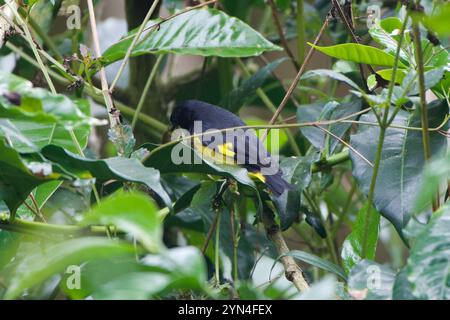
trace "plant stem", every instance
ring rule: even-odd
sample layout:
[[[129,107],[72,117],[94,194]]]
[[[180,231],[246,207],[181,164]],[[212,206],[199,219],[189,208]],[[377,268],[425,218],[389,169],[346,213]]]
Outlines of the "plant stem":
[[[238,216],[238,199],[236,198],[233,202],[233,206],[230,210],[230,228],[231,236],[233,244],[233,280],[236,285],[238,278],[238,241],[236,232],[235,227],[235,217]]]
[[[426,99],[424,71],[425,73],[422,47],[421,40],[419,25],[417,21],[413,20],[413,26],[414,44],[419,86],[420,106],[419,106],[421,118],[422,130],[422,135],[423,149],[425,161],[429,160],[431,156],[430,139],[429,133],[428,114]],[[439,193],[433,198],[432,208],[435,212],[439,207]]]
[[[384,105],[384,112],[382,120],[380,124],[380,129],[377,148],[374,163],[367,201],[368,205],[365,214],[366,215],[364,229],[364,234],[362,242],[362,259],[366,258],[369,229],[369,223],[371,220],[370,216],[372,213],[372,205],[376,186],[376,182],[380,166],[384,141],[389,122],[389,113],[393,91],[396,81],[396,77],[398,68],[398,64],[400,57],[400,53],[404,37],[404,33],[409,16],[407,15],[403,23],[399,41],[398,40],[391,81],[389,85],[387,98]]]
[[[420,106],[423,134],[423,143],[424,153],[425,159],[429,159],[431,155],[428,128],[428,112],[426,103],[425,86],[424,73],[423,56],[419,26],[416,22],[413,22],[413,29],[415,49],[415,53],[417,66],[419,85]]]
[[[299,292],[303,292],[309,289],[309,285],[303,276],[302,271],[295,261],[291,256],[287,255],[290,251],[282,235],[279,225],[275,221],[272,212],[263,212],[261,217],[267,234],[268,238],[271,239],[275,246],[279,255],[285,271],[285,276],[288,280],[292,282]]]
[[[27,14],[26,10],[21,7],[19,9],[19,13],[22,17],[26,18],[34,32],[41,38],[50,51],[54,54],[57,59],[61,61],[64,59],[53,40],[52,40],[46,32],[44,32],[37,22],[30,16],[28,15]]]
[[[381,161],[383,145],[386,131],[386,127],[380,127],[380,131],[379,135],[377,148],[374,162],[374,166],[372,172],[372,176],[367,200],[368,204],[368,208],[366,212],[366,216],[364,228],[364,235],[363,240],[361,245],[362,247],[362,259],[366,258],[367,252],[367,248],[369,229],[369,221],[371,221],[370,216],[372,213],[372,204],[374,197],[375,190],[377,178]]]
[[[220,245],[220,230],[221,216],[221,212],[219,209],[216,214],[217,214],[217,221],[215,243],[215,273],[216,285],[219,286],[220,284]]]
[[[123,72],[128,61],[131,56],[132,52],[140,38],[143,32],[145,27],[156,9],[158,5],[160,0],[154,0],[151,6],[132,41],[131,45],[128,48],[126,54],[112,83],[111,84],[110,88],[109,88],[111,93],[112,93],[119,79]]]
[[[305,49],[306,37],[305,33],[304,12],[304,1],[302,0],[297,0],[297,12],[296,16],[297,32],[297,38],[298,58],[298,62],[300,65],[304,63],[305,57]]]
[[[164,56],[163,55],[159,55],[151,71],[148,79],[146,83],[135,111],[133,117],[132,124],[131,124],[133,131],[135,127],[143,106],[145,102],[147,95],[152,84],[159,67],[160,64]]]
[[[287,55],[289,56],[297,71],[299,70],[300,66],[290,48],[285,36],[284,32],[283,27],[279,18],[277,10],[278,9],[274,1],[275,0],[268,0],[268,2],[271,8],[272,16],[280,38],[280,41]]]
[[[104,97],[105,103],[108,113],[110,124],[111,129],[117,128],[120,124],[120,114],[119,110],[115,108],[113,102],[108,85],[106,75],[105,68],[102,66],[99,71],[99,75],[101,80],[102,93]],[[89,15],[93,41],[94,45],[94,49],[96,57],[101,57],[101,52],[99,39],[95,15],[94,5],[92,0],[87,0]],[[123,150],[119,150],[120,154]]]
[[[52,93],[55,94],[57,93],[53,83],[38,52],[37,48],[27,24],[18,13],[9,3],[10,2],[6,2],[6,3],[10,9],[14,14],[17,20],[23,29],[24,34],[27,41],[29,45],[32,50],[40,69],[41,70]]]
[[[81,146],[75,134],[73,129],[68,129],[69,134],[73,143],[77,150],[77,151],[81,157],[85,158],[85,155]],[[92,189],[97,204],[101,203],[100,202],[100,197],[97,189],[95,184],[94,182]]]
[[[60,225],[37,222],[24,220],[17,218],[11,221],[9,218],[0,216],[0,229],[15,232],[42,236],[53,235],[80,236],[88,234],[102,234],[106,236],[106,227],[102,226],[82,227],[71,225]]]
[[[340,164],[349,160],[350,158],[349,150],[345,149],[339,153],[337,153],[322,161],[314,163],[311,168],[312,172],[313,173],[317,173],[323,171],[324,169],[328,169],[336,165]]]

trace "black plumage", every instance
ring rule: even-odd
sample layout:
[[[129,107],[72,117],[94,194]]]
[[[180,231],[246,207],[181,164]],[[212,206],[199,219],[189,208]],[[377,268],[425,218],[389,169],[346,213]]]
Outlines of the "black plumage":
[[[201,132],[203,133],[208,130],[217,130],[245,126],[246,124],[236,115],[224,109],[214,105],[195,100],[190,100],[177,105],[173,111],[170,120],[173,127],[180,127],[190,132],[190,134],[197,134],[200,132],[194,132],[194,125],[195,121],[201,121],[202,125]],[[263,169],[267,169],[275,165],[270,154],[256,136],[253,131],[245,130],[236,130],[222,135],[227,143],[232,142],[232,145],[236,160],[251,173],[259,173]],[[282,178],[282,172],[277,165],[275,171],[270,174],[263,170],[264,183],[275,196],[280,196],[286,189],[290,189],[293,187]],[[217,146],[211,136],[205,135],[201,139],[204,146],[215,149]],[[242,157],[238,158],[239,153]]]

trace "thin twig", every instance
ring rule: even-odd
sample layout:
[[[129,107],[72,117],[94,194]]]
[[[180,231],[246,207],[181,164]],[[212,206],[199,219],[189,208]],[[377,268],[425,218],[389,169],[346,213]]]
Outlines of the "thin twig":
[[[215,214],[214,218],[206,236],[205,242],[204,243],[202,247],[202,253],[205,254],[208,247],[213,234],[217,226],[218,218],[218,214]]]
[[[300,68],[300,69],[292,83],[283,99],[279,106],[269,122],[270,125],[273,125],[283,110],[298,84],[300,79],[304,72],[315,50],[314,47],[320,40],[326,27],[328,26],[329,17],[327,16],[319,32],[314,41],[314,46],[311,47],[305,59]],[[261,141],[263,141],[267,138],[268,130],[263,132],[261,136]]]
[[[343,21],[346,28],[350,34],[352,38],[355,43],[360,44],[360,42],[357,36],[354,31],[352,24],[348,21],[346,16],[338,0],[332,0],[333,5],[336,9],[342,21]],[[368,65],[369,68],[372,74],[376,74],[376,73],[372,66]],[[363,80],[365,79],[364,75],[361,76],[363,76]]]
[[[158,5],[160,0],[154,0],[151,6],[132,41],[131,45],[128,48],[125,56],[114,79],[111,84],[109,89],[111,94],[113,92],[115,87],[123,72],[128,61],[131,56],[132,52],[140,38],[142,34],[145,27],[156,9]]]
[[[286,39],[284,31],[278,15],[278,9],[276,5],[273,0],[268,0],[269,5],[270,5],[273,18],[278,33],[280,38],[281,43],[286,52],[287,55],[289,56],[297,71],[301,68],[300,67],[293,53],[292,52]]]
[[[163,59],[164,55],[159,55],[151,71],[144,88],[134,114],[133,117],[132,124],[131,124],[133,131],[139,118],[139,115],[141,111],[146,99],[150,88],[152,84],[158,70],[159,66]]]
[[[331,136],[346,146],[350,149],[356,154],[364,161],[370,166],[373,167],[373,164],[363,155],[357,150],[354,148],[348,143],[330,131],[326,129],[321,126],[314,126],[321,130],[325,132],[327,134]]]
[[[31,33],[28,27],[26,22],[25,22],[17,11],[13,8],[9,2],[5,2],[9,8],[14,14],[15,17],[23,29],[24,34],[30,46],[43,74],[50,89],[53,94],[57,93],[54,85],[50,77],[38,52],[36,44],[32,37]],[[14,24],[10,24],[13,26],[14,28]]]

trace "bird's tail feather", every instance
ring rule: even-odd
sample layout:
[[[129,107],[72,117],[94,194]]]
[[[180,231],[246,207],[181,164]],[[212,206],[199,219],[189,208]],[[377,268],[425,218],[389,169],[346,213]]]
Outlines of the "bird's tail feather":
[[[294,186],[286,181],[282,178],[282,173],[281,171],[274,175],[266,175],[264,176],[265,180],[265,183],[268,188],[274,195],[278,197],[279,196],[286,190],[290,190],[294,189]]]

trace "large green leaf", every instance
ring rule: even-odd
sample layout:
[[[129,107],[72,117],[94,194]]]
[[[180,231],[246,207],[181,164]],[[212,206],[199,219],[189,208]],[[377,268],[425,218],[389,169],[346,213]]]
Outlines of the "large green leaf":
[[[86,146],[91,124],[100,124],[101,122],[90,117],[90,106],[88,101],[80,99],[71,99],[63,95],[53,94],[41,88],[33,88],[30,82],[14,75],[0,72],[0,136],[6,136],[16,150],[23,153],[36,151],[50,143],[64,147],[71,151],[76,152],[77,148],[70,136],[69,130],[73,130],[82,149]]]
[[[64,148],[72,152],[78,152],[78,149],[71,137],[69,131],[70,127],[65,126],[64,123],[50,124],[26,120],[10,120],[10,124],[16,128],[20,133],[39,149],[40,149],[49,144],[49,138],[53,133],[51,144],[53,144]],[[74,133],[82,149],[86,148],[91,127],[88,123],[81,123],[73,128]],[[10,139],[15,149],[23,153],[37,151],[29,147],[28,143],[18,140],[13,135]],[[90,104],[85,100],[72,100],[75,104],[87,117],[90,116]]]
[[[65,96],[60,94],[54,94],[42,88],[33,88],[31,82],[9,73],[0,72],[0,118],[35,121],[41,123],[62,123],[67,126],[76,127],[83,123],[98,123],[95,119],[90,118],[80,110],[80,106],[76,102]]]
[[[148,54],[157,54],[168,53],[228,57],[241,57],[258,55],[266,51],[279,50],[280,48],[267,40],[260,34],[243,22],[219,10],[213,9],[198,9],[185,13],[158,25],[162,20],[149,21],[147,27],[156,26],[143,35],[132,52],[133,56]],[[122,59],[125,55],[137,30],[137,28],[128,34],[125,40],[120,41],[109,48],[103,53],[103,58],[107,64]]]
[[[134,158],[117,157],[98,160],[85,158],[72,153],[60,147],[49,145],[42,150],[42,154],[48,159],[59,164],[67,170],[83,171],[87,171],[99,181],[107,181],[113,179],[123,182],[133,182],[145,184],[150,189],[154,191],[158,197],[160,197],[168,207],[171,207],[171,201],[168,195],[160,183],[160,175],[159,171],[153,168],[147,168],[143,166],[141,162]]]
[[[133,246],[117,241],[103,238],[88,237],[64,241],[59,243],[50,245],[45,248],[34,247],[25,253],[23,253],[23,257],[15,266],[8,283],[8,288],[5,294],[5,299],[12,299],[18,297],[25,289],[33,287],[53,275],[65,271],[65,268],[71,265],[78,265],[88,260],[104,258],[119,255],[131,255],[134,251]]]
[[[393,66],[394,64],[395,57],[387,53],[380,49],[373,47],[360,44],[350,43],[345,44],[340,44],[332,46],[325,47],[315,46],[311,44],[315,49],[329,56],[339,59],[345,60],[377,66]],[[400,66],[404,67],[404,65],[400,60],[399,63]]]
[[[421,181],[421,173],[425,163],[422,144],[422,132],[389,127],[386,132],[374,196],[374,207],[386,218],[391,221],[400,234],[410,219],[413,209],[415,198],[420,189]],[[351,145],[373,164],[378,142],[379,130],[377,126],[360,125],[358,132],[351,137]],[[363,192],[367,194],[369,191],[373,168],[352,151],[350,155],[353,165],[353,174]],[[439,101],[428,104],[429,118],[429,127],[434,128],[441,124],[447,113],[447,106]],[[421,120],[419,114],[412,114],[402,110],[396,116],[394,124],[402,126],[415,127],[421,127]],[[430,144],[433,157],[445,150],[447,143],[445,137],[436,132],[430,132]],[[372,114],[361,116],[361,121],[376,123],[376,117]]]
[[[162,223],[158,213],[157,207],[151,202],[147,196],[139,193],[126,193],[120,192],[115,194],[103,201],[96,207],[91,210],[84,215],[82,223],[86,225],[98,224],[105,225],[115,225],[118,229],[129,233],[139,241],[150,251],[158,251],[162,245],[161,241],[162,237]]]
[[[236,114],[242,106],[255,94],[257,89],[261,87],[269,77],[271,77],[273,71],[282,63],[288,59],[286,58],[281,58],[272,62],[266,66],[262,68],[248,79],[247,79],[239,86],[233,90],[221,101],[219,105],[228,110]]]
[[[380,214],[371,207],[370,211],[368,211],[368,204],[365,204],[361,209],[352,227],[352,232],[347,237],[343,244],[343,248],[341,254],[345,270],[349,273],[352,268],[355,265],[364,258],[374,261],[378,241],[380,218]],[[363,256],[364,246],[365,248],[365,256]]]
[[[435,213],[431,220],[423,229],[416,238],[413,243],[406,267],[408,279],[412,286],[412,293],[416,298],[434,300],[446,300],[450,299],[450,207],[446,205],[439,210],[440,211]]]

